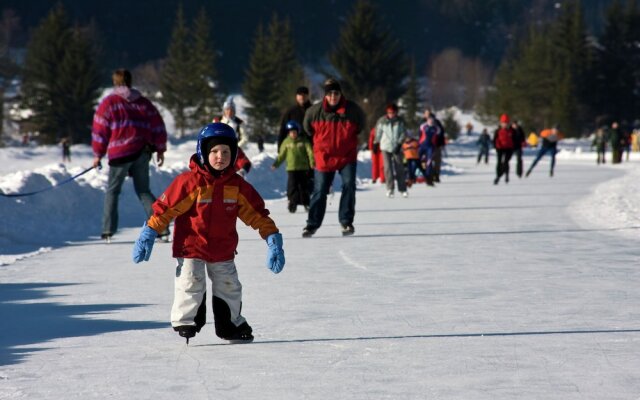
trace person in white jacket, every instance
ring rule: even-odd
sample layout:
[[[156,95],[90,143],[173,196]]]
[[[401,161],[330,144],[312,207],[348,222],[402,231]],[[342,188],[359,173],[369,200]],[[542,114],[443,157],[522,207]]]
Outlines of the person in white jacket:
[[[234,102],[233,97],[229,97],[223,104],[223,114],[221,117],[213,119],[213,122],[221,122],[226,124],[232,127],[236,131],[238,138],[238,146],[243,147],[244,144],[248,142],[248,138],[245,133],[244,126],[244,121],[236,116],[236,107]]]
[[[398,108],[396,104],[389,104],[386,108],[386,115],[381,117],[376,124],[376,135],[373,146],[378,145],[383,154],[384,172],[386,179],[387,197],[394,197],[394,180],[397,185],[398,190],[404,198],[408,196],[405,178],[405,174],[402,151],[402,144],[406,136],[406,126],[404,120],[398,116]]]

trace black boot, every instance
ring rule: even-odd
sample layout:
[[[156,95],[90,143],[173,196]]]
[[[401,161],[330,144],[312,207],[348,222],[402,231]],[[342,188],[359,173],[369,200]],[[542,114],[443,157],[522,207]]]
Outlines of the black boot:
[[[189,339],[196,336],[197,330],[196,326],[186,325],[181,325],[183,326],[174,327],[173,329],[178,332],[179,336],[186,338],[186,342],[188,346],[189,343]]]
[[[223,339],[235,344],[245,343],[249,343],[253,341],[254,337],[252,334],[252,328],[245,321],[244,323],[237,327],[237,329],[232,333],[222,338]]]

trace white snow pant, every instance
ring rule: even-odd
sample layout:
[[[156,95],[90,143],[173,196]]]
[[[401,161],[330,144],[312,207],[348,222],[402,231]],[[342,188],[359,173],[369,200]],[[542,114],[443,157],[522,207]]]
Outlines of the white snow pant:
[[[235,264],[233,260],[211,263],[198,259],[178,258],[176,271],[174,300],[171,313],[171,323],[173,327],[185,325],[197,326],[198,332],[206,320],[206,291],[207,287],[205,270],[212,282],[213,309],[216,332],[219,337],[224,337],[235,331],[237,327],[246,322],[245,318],[240,314],[242,303],[242,286],[239,280]]]

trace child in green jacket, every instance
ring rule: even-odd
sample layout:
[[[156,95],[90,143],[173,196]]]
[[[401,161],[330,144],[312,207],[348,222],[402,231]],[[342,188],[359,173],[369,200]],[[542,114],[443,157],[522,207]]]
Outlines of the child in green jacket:
[[[292,120],[286,124],[288,135],[281,144],[278,156],[271,168],[274,170],[286,159],[288,179],[287,187],[288,209],[291,213],[295,213],[298,205],[303,205],[307,210],[309,205],[310,195],[309,190],[311,174],[315,165],[312,146],[308,139],[300,134],[301,127],[297,122]]]

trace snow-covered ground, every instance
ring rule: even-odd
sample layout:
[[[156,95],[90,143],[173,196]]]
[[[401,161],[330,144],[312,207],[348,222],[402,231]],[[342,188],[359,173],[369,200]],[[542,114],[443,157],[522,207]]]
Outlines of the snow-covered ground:
[[[252,145],[247,150],[255,165],[248,178],[264,196],[284,236],[287,264],[282,274],[274,275],[265,267],[266,245],[255,232],[241,224],[237,263],[244,290],[243,313],[255,330],[256,342],[248,345],[227,345],[215,336],[210,322],[188,347],[171,329],[168,321],[173,292],[174,265],[168,244],[157,243],[150,261],[136,266],[131,260],[131,248],[145,217],[129,181],[125,185],[120,204],[121,231],[110,246],[98,240],[107,170],[91,171],[70,183],[31,197],[0,198],[0,350],[0,399],[177,399],[640,399],[640,278],[638,248],[640,173],[636,153],[627,164],[597,166],[586,141],[564,141],[553,179],[548,177],[548,159],[541,162],[527,180],[513,177],[508,185],[493,185],[495,155],[488,165],[476,165],[474,137],[463,137],[449,148],[443,182],[434,189],[414,185],[408,198],[386,199],[382,185],[371,184],[368,152],[361,152],[354,237],[341,238],[337,218],[338,192],[330,202],[324,225],[311,240],[299,237],[307,215],[286,212],[284,167],[272,172],[273,145],[260,155]],[[0,148],[0,191],[24,194],[62,181],[91,165],[90,147],[77,145],[72,148],[72,163],[60,164],[60,147]],[[196,142],[187,139],[170,143],[165,167],[152,167],[152,188],[157,195],[184,168]],[[525,167],[530,162],[534,150],[526,150]]]

